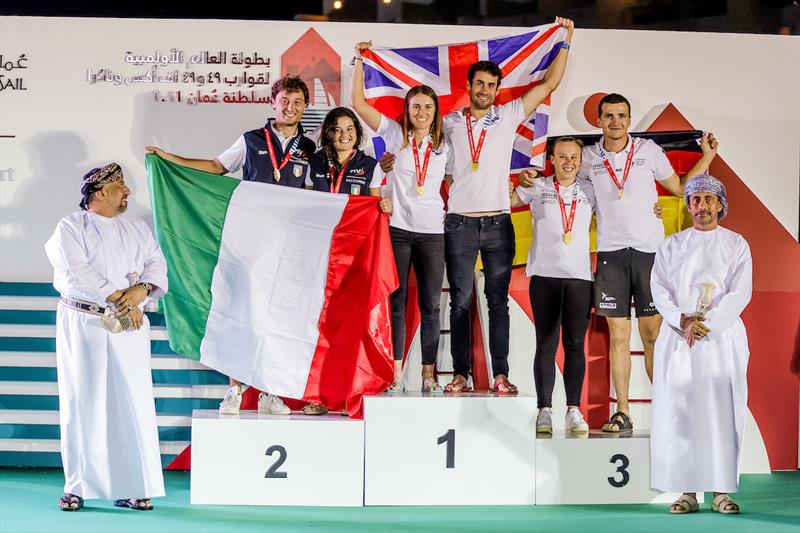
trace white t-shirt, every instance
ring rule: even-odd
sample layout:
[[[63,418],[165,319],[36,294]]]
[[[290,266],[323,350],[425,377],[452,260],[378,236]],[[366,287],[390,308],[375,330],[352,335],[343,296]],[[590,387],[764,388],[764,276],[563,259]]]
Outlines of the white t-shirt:
[[[590,180],[594,188],[597,205],[597,245],[599,251],[612,251],[630,247],[646,253],[654,253],[664,237],[664,226],[652,211],[658,197],[655,181],[661,181],[670,177],[674,171],[664,151],[652,140],[635,138],[635,150],[628,178],[625,184],[623,197],[619,199],[619,190],[606,169],[603,160],[607,158],[621,184],[632,141],[629,135],[628,145],[619,153],[607,152],[602,147],[603,137],[595,145],[584,147],[582,154],[582,161],[579,177]]]
[[[236,172],[244,166],[246,154],[246,142],[243,134],[229,147],[216,158],[225,168],[230,173]],[[295,137],[293,136],[288,138],[284,137],[282,133],[274,127],[274,122],[270,121],[270,128],[277,136],[281,144],[283,152],[285,153],[290,143]]]
[[[480,120],[472,119],[474,147],[477,148],[482,129],[486,124],[486,135],[479,159],[478,171],[472,172],[472,160],[464,110],[455,111],[444,117],[443,122],[446,139],[451,151],[447,172],[453,176],[453,182],[449,190],[448,213],[459,213],[501,211],[510,212],[510,203],[508,189],[509,175],[512,151],[518,125],[525,119],[524,107],[520,98],[500,106],[493,106],[484,118]]]
[[[386,193],[393,202],[393,212],[390,218],[390,226],[412,232],[423,233],[443,233],[444,205],[440,192],[446,169],[449,147],[443,142],[438,149],[432,150],[428,164],[423,195],[418,195],[416,169],[411,139],[405,148],[401,149],[403,142],[402,127],[395,121],[382,116],[377,134],[384,139],[387,151],[394,153],[396,157],[393,169],[387,176]],[[424,166],[425,153],[432,139],[428,135],[418,148],[420,169]]]
[[[553,176],[536,179],[531,187],[518,187],[516,190],[522,202],[529,205],[532,213],[533,236],[525,274],[529,277],[534,275],[548,277],[592,280],[589,230],[595,205],[594,193],[591,183],[585,180],[577,180],[568,187],[560,187],[560,193],[565,205],[565,214],[568,220],[573,200],[577,203],[572,229],[572,240],[570,244],[563,243],[564,225],[553,181]]]

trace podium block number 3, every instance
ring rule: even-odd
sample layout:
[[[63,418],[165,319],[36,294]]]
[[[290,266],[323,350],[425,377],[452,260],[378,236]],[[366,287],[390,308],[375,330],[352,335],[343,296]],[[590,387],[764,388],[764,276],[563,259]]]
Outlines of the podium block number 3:
[[[273,445],[268,448],[265,455],[271,456],[276,452],[278,455],[277,459],[267,471],[264,477],[267,478],[287,478],[288,474],[287,472],[282,472],[278,470],[283,464],[287,457],[287,452],[285,447],[278,445]]]
[[[621,479],[617,480],[616,475],[607,478],[610,485],[616,488],[621,488],[628,484],[630,479],[630,475],[627,469],[630,464],[630,462],[627,456],[623,454],[616,454],[611,457],[609,462],[617,466],[616,474],[617,473],[621,474]]]
[[[454,469],[455,453],[455,429],[449,429],[448,431],[437,439],[437,445],[446,444],[446,469]]]

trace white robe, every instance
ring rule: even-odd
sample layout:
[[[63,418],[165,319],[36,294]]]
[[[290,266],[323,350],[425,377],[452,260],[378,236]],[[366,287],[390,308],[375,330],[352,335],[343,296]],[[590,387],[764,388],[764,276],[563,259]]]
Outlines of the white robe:
[[[724,228],[709,231],[687,230],[667,238],[658,249],[651,277],[651,289],[656,307],[664,319],[655,345],[651,416],[651,484],[654,489],[672,492],[737,492],[739,469],[747,404],[747,383],[746,376],[749,352],[745,328],[740,315],[750,301],[752,289],[752,261],[749,246],[742,236]],[[709,335],[689,348],[680,329],[680,314],[694,314],[702,290],[700,284],[706,282],[715,284],[712,301],[704,323],[710,330]]]
[[[65,477],[65,491],[89,499],[151,498],[165,495],[164,490],[151,371],[149,322],[145,319],[141,329],[115,334],[108,333],[101,325],[100,318],[59,304],[57,312],[57,361],[62,459]],[[159,298],[167,289],[166,262],[152,232],[145,223],[124,214],[108,218],[85,211],[69,214],[61,220],[45,248],[54,269],[54,285],[61,295],[106,306],[105,298],[113,292],[130,286],[128,273],[139,273],[139,282],[148,282],[156,286],[149,299]]]

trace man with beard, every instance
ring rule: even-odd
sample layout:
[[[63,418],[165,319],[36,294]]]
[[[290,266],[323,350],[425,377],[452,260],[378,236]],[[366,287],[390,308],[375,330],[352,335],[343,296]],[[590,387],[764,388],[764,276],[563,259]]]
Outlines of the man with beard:
[[[164,491],[151,372],[149,323],[143,312],[144,303],[161,297],[167,290],[166,261],[151,231],[144,222],[123,214],[127,208],[129,192],[118,164],[113,163],[90,171],[83,177],[81,210],[64,217],[44,247],[54,270],[54,285],[61,295],[57,313],[56,343],[62,459],[65,478],[65,490],[58,507],[66,512],[82,509],[84,499],[115,499],[115,505],[140,510],[152,510],[150,498],[164,496]]]
[[[303,188],[309,176],[310,156],[317,150],[314,141],[304,135],[301,118],[309,102],[309,92],[305,83],[298,77],[288,75],[274,82],[271,89],[272,106],[275,111],[275,118],[270,118],[264,127],[245,132],[224,152],[214,160],[185,158],[165,151],[155,146],[146,146],[146,152],[155,154],[164,159],[183,166],[219,175],[235,172],[243,168],[243,180],[293,187]],[[230,386],[219,408],[220,414],[234,415],[239,413],[242,397],[242,384],[231,376]],[[262,392],[258,400],[258,413],[288,415],[292,411],[278,396]],[[310,403],[304,410],[308,414],[324,414],[324,407]]]
[[[503,76],[498,65],[489,61],[480,61],[469,67],[467,85],[470,96],[470,106],[444,116],[444,131],[451,155],[446,178],[451,185],[445,224],[446,271],[450,289],[450,325],[454,375],[452,381],[445,387],[446,392],[464,392],[471,389],[468,380],[471,373],[470,307],[473,293],[475,264],[479,250],[482,258],[489,317],[489,340],[494,380],[492,389],[498,393],[515,394],[517,389],[508,379],[509,320],[508,293],[515,247],[515,237],[510,215],[508,180],[512,150],[517,128],[559,85],[565,70],[574,24],[570,19],[557,18],[556,22],[568,30],[566,40],[542,81],[517,99],[501,106],[493,106]]]
[[[651,485],[655,490],[684,493],[669,509],[674,515],[698,511],[696,492],[714,492],[711,510],[725,514],[738,514],[739,508],[727,494],[738,490],[738,479],[747,404],[747,368],[749,353],[746,331],[740,316],[752,297],[752,259],[748,244],[742,236],[718,225],[728,212],[725,186],[713,176],[701,175],[693,178],[686,184],[685,200],[693,221],[693,227],[666,239],[658,248],[650,282],[655,305],[664,319],[656,342],[652,396],[651,452]]]

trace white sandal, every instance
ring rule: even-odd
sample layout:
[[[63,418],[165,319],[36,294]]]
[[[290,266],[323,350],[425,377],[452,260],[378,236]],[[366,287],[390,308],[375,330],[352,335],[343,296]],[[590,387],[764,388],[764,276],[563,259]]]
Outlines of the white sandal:
[[[711,508],[713,512],[717,512],[721,514],[739,514],[740,510],[738,504],[731,499],[728,494],[719,494],[714,497]]]
[[[689,494],[683,494],[674,502],[670,505],[669,512],[672,514],[684,514],[696,512],[700,509],[696,497],[692,496]]]

